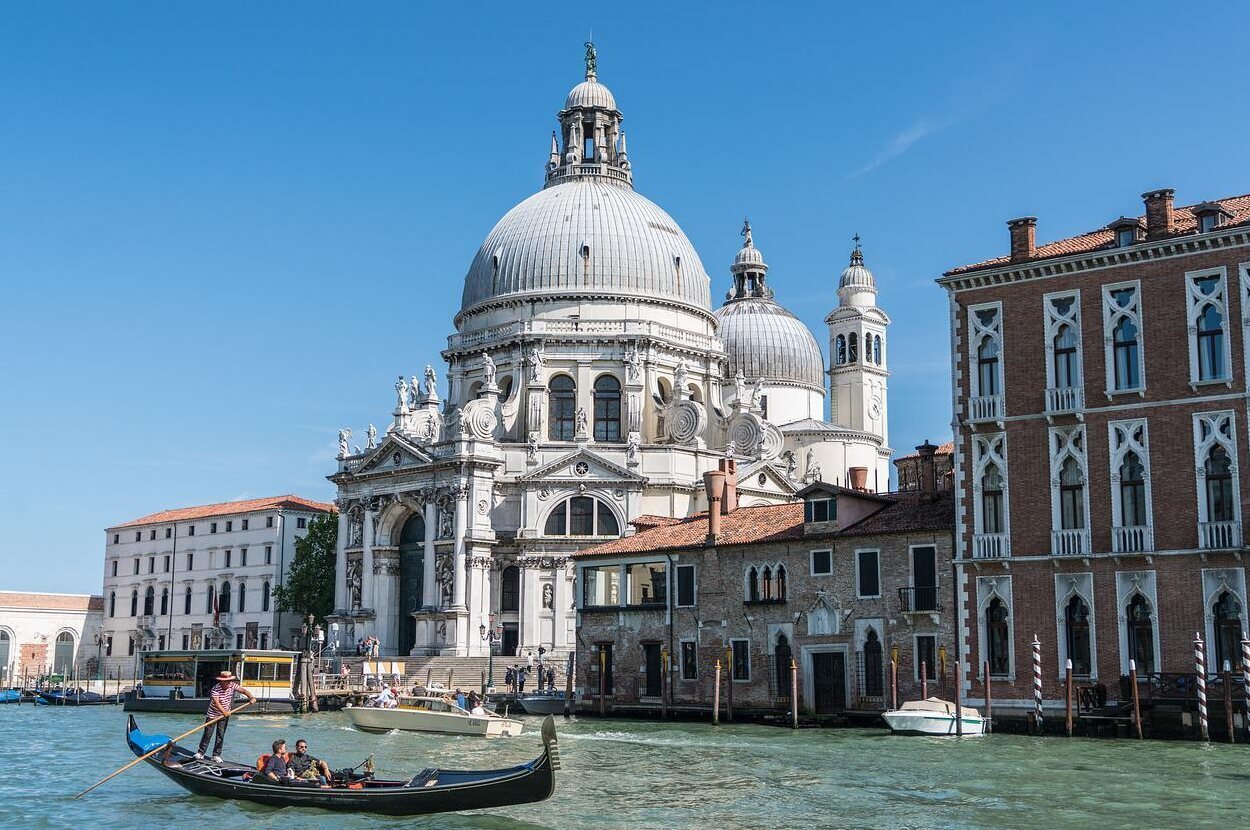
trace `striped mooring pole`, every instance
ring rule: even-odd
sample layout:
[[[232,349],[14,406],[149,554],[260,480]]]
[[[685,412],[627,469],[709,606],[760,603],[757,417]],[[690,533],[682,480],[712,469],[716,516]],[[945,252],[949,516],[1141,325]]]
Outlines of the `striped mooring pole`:
[[[1205,741],[1209,739],[1206,676],[1206,665],[1204,644],[1199,632],[1195,632],[1194,653],[1197,682],[1196,686],[1197,690],[1199,724],[1201,739]]]
[[[1241,643],[1242,657],[1242,668],[1244,684],[1245,704],[1243,726],[1250,734],[1250,639],[1242,639]]]
[[[1038,732],[1042,732],[1043,716],[1042,672],[1041,659],[1041,644],[1035,633],[1032,645],[1033,679],[1035,711],[1035,716]]]

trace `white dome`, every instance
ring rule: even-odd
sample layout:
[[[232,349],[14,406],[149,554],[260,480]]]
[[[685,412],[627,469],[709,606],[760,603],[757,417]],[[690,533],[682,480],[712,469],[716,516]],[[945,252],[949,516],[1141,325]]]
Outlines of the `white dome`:
[[[761,251],[752,245],[746,245],[739,250],[735,257],[734,265],[743,265],[764,266],[765,264]]]
[[[600,108],[612,110],[616,110],[616,103],[613,95],[606,85],[599,83],[594,77],[577,84],[569,93],[566,99],[565,106],[566,110],[577,108]]]
[[[874,274],[864,265],[862,253],[857,247],[852,254],[849,266],[841,274],[839,280],[838,295],[843,305],[872,305],[877,291]]]
[[[707,313],[710,309],[709,279],[695,250],[676,222],[658,206],[629,188],[595,176],[550,185],[513,208],[496,224],[477,253],[466,275],[459,321],[469,310],[507,298],[577,296],[631,297],[692,307]]]
[[[802,384],[823,391],[824,379],[824,365],[821,350],[810,330],[796,317],[773,300],[760,297],[748,297],[729,301],[715,312],[718,323],[718,335],[728,352],[728,375],[733,378],[739,370],[750,383],[761,378],[767,381]]]

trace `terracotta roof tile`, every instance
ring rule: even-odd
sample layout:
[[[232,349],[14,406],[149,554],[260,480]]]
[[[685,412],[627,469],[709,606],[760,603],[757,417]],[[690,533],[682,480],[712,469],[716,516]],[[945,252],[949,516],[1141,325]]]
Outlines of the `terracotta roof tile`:
[[[334,512],[334,504],[318,502],[292,495],[281,496],[221,503],[160,511],[110,528],[119,529],[142,525],[166,523],[219,516],[235,515],[273,509],[285,509],[306,510],[316,512]]]
[[[1114,232],[1105,226],[1084,234],[1038,246],[1029,262],[1056,257],[1087,253],[1113,247]],[[1250,222],[1250,194],[1214,200],[1232,215],[1223,222],[1225,227]],[[1194,212],[1195,205],[1174,208],[1175,237],[1197,233],[1197,218]],[[945,276],[953,276],[973,271],[988,269],[1011,264],[1010,256],[1003,256],[973,264],[961,266],[945,272]]]
[[[77,611],[102,611],[104,607],[103,597],[98,595],[63,594],[30,592],[8,592],[0,591],[0,607],[36,609],[42,610]]]
[[[942,455],[953,455],[954,447],[953,441],[948,441],[938,446],[935,452],[935,456]],[[893,460],[896,462],[904,459],[919,458],[919,452],[913,452],[908,454],[900,456],[896,456]]]

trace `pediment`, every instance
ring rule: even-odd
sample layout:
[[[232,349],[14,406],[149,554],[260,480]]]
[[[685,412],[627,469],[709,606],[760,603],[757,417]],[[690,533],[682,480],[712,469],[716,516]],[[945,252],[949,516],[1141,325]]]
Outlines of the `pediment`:
[[[354,472],[355,475],[374,474],[382,472],[398,471],[406,468],[417,467],[430,463],[433,459],[423,448],[406,440],[400,436],[392,434],[385,437],[376,449],[370,452]]]
[[[581,448],[544,465],[519,478],[521,482],[587,482],[646,483],[646,478],[599,455],[585,448]]]
[[[757,461],[738,467],[738,488],[740,492],[744,490],[773,493],[787,497],[793,496],[800,488],[801,484],[790,479],[786,474],[785,465],[770,461]]]

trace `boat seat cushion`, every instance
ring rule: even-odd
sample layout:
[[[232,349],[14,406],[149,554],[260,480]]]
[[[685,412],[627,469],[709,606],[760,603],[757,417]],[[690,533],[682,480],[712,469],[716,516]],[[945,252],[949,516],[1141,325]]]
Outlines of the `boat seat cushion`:
[[[431,785],[436,782],[438,770],[435,768],[426,768],[414,776],[405,786],[409,788],[420,788]]]

